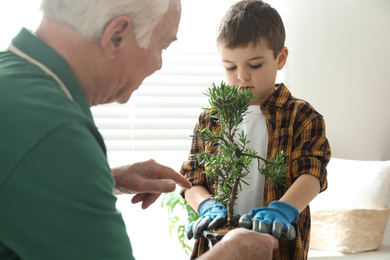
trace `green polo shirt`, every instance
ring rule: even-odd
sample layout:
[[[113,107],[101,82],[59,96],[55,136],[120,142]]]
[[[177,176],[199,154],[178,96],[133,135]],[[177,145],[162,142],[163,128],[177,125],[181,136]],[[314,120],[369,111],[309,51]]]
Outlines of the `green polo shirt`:
[[[0,52],[0,260],[6,259],[41,260],[47,259],[82,260],[134,259],[131,246],[122,217],[115,206],[116,198],[113,194],[114,180],[109,166],[107,162],[104,142],[94,123],[88,103],[70,67],[62,57],[32,33],[25,28],[11,41],[17,48],[43,64],[56,74],[69,90],[74,100],[70,100],[55,80],[36,66],[9,51]]]

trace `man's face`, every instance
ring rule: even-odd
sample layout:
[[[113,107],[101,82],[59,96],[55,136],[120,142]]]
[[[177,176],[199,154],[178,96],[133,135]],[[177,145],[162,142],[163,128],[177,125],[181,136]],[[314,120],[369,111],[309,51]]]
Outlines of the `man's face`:
[[[131,95],[142,83],[145,78],[149,76],[162,67],[162,53],[172,42],[176,40],[177,33],[180,20],[181,10],[180,1],[176,0],[171,2],[169,9],[165,15],[155,28],[151,39],[147,49],[144,49],[139,47],[135,50],[127,50],[132,53],[131,60],[126,62],[131,63],[127,71],[122,71],[127,74],[123,75],[126,80],[124,91],[120,94],[116,101],[120,103],[124,103],[127,102]]]
[[[221,57],[225,73],[227,83],[230,85],[235,85],[246,89],[251,88],[254,94],[262,100],[251,105],[257,105],[269,98],[271,94],[275,91],[275,83],[277,72],[279,68],[278,59],[274,59],[273,51],[262,41],[255,46],[254,44],[250,44],[246,47],[232,49],[226,48],[223,43],[219,43],[218,46],[219,53]]]

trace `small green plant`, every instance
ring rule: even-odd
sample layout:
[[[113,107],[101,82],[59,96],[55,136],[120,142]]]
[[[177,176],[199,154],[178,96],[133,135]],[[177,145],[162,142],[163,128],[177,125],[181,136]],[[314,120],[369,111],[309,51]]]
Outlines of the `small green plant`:
[[[217,194],[214,198],[227,208],[228,214],[227,221],[229,226],[233,226],[233,209],[237,196],[242,189],[242,184],[249,185],[244,179],[248,174],[248,168],[253,159],[258,160],[259,172],[267,177],[267,185],[285,185],[284,180],[285,173],[287,168],[285,162],[285,155],[282,151],[278,152],[270,159],[266,159],[259,156],[257,151],[246,147],[250,141],[244,131],[239,132],[239,127],[242,123],[249,107],[250,103],[257,100],[250,89],[247,91],[234,86],[227,85],[223,81],[220,86],[212,85],[205,94],[209,97],[210,108],[203,108],[209,111],[208,117],[216,120],[217,126],[211,130],[203,124],[196,135],[200,142],[203,142],[204,146],[212,148],[191,156],[196,159],[199,165],[204,165],[204,172],[211,178],[215,180],[218,186]],[[264,160],[264,164],[259,163]]]
[[[177,190],[171,193],[165,194],[163,198],[161,203],[161,207],[167,208],[170,223],[169,230],[170,236],[176,235],[178,239],[181,246],[187,255],[190,255],[192,251],[192,247],[190,243],[185,234],[185,230],[189,223],[196,221],[199,217],[198,215],[186,201],[181,197],[179,188]]]

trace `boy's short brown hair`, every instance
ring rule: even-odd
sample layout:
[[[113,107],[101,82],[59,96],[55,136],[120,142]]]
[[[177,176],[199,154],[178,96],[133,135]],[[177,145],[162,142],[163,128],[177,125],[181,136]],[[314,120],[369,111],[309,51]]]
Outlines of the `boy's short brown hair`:
[[[228,10],[220,22],[217,31],[217,43],[223,43],[227,48],[234,49],[238,47],[245,47],[252,43],[256,45],[261,40],[265,40],[269,48],[273,50],[275,59],[284,46],[285,40],[285,31],[283,22],[278,12],[267,3],[266,3],[261,0],[242,0],[232,5]]]

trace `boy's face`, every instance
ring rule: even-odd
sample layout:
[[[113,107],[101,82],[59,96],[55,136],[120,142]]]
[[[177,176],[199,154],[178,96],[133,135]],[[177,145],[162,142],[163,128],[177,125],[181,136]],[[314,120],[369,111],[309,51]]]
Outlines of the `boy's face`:
[[[224,43],[222,42],[218,44],[218,48],[222,61],[225,73],[227,83],[230,85],[235,85],[239,87],[247,89],[251,88],[254,94],[260,97],[260,101],[252,103],[252,105],[258,105],[263,101],[267,100],[275,90],[275,83],[277,71],[283,68],[286,62],[288,52],[285,46],[276,59],[275,60],[273,52],[264,41],[260,41],[256,46],[252,43],[247,46],[233,49],[226,48]]]

